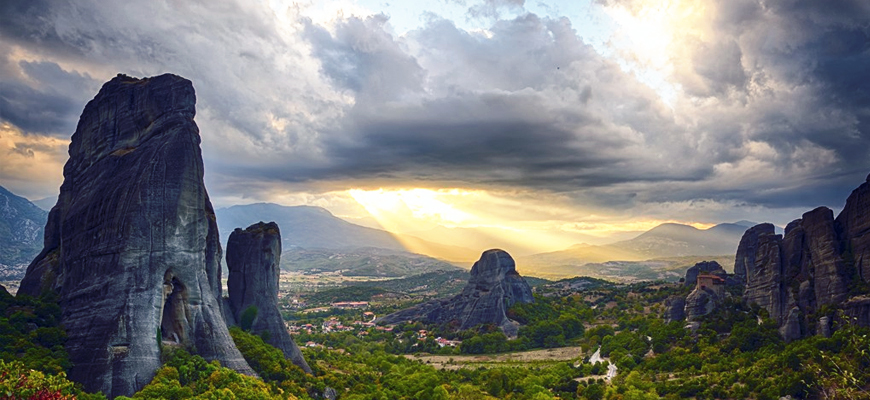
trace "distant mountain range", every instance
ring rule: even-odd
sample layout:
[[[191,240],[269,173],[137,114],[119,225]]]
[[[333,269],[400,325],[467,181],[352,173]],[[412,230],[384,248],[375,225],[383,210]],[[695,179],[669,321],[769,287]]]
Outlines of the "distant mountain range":
[[[746,221],[735,223],[725,223],[717,225],[705,230],[686,225],[671,223],[662,224],[632,239],[615,243],[609,246],[625,251],[632,252],[640,256],[649,258],[711,255],[734,254],[744,232],[756,224]]]
[[[414,236],[398,234],[353,224],[333,215],[327,210],[319,207],[305,206],[285,206],[269,203],[258,203],[247,205],[239,205],[217,210],[216,215],[222,239],[226,239],[235,228],[243,228],[260,221],[274,221],[280,226],[282,237],[282,244],[286,250],[297,247],[302,248],[341,249],[370,247],[401,251],[409,251],[422,254],[434,254],[443,259],[453,261],[474,261],[484,249],[472,249],[427,241]]]
[[[749,221],[740,221],[735,223],[723,223],[704,230],[687,225],[670,223],[660,225],[631,239],[601,246],[580,244],[561,251],[542,253],[518,258],[518,265],[522,265],[544,276],[572,276],[582,271],[589,272],[589,268],[606,268],[611,272],[607,276],[611,277],[615,267],[621,266],[632,270],[632,278],[638,274],[649,276],[639,270],[645,268],[652,270],[666,269],[681,258],[706,257],[729,255],[732,259],[729,265],[733,265],[733,256],[744,232],[756,224]],[[665,258],[671,259],[666,261],[658,260]]]
[[[497,237],[505,232],[474,232],[470,229],[450,228],[421,232],[422,236],[398,234],[353,224],[335,216],[323,208],[307,206],[284,206],[266,203],[225,207],[215,211],[223,244],[235,228],[243,228],[260,221],[276,221],[281,228],[286,267],[295,270],[345,271],[349,274],[372,276],[400,276],[452,268],[451,264],[468,268],[483,250],[493,247],[504,247],[511,252],[510,245],[500,245]],[[626,262],[633,270],[648,265],[655,270],[660,263],[646,261],[655,259],[734,254],[743,232],[756,223],[746,221],[721,224],[705,230],[679,224],[662,224],[631,239],[609,244],[578,244],[559,251],[516,257],[519,270],[524,274],[539,274],[545,276],[568,276],[581,265],[607,267],[612,272],[614,264],[603,264],[612,261]],[[43,233],[47,212],[33,203],[0,187],[0,279],[19,279],[26,266],[41,249]],[[439,234],[448,242],[466,242],[468,247],[438,243]],[[518,254],[531,253],[532,247],[519,247],[515,250]],[[54,199],[40,199],[44,207],[49,208]]]
[[[439,270],[455,269],[457,264],[470,269],[471,263],[485,249],[475,250],[427,241],[413,236],[396,234],[382,230],[356,225],[336,217],[323,208],[307,206],[284,206],[267,203],[241,205],[215,210],[221,237],[224,243],[235,228],[243,228],[260,221],[275,221],[281,230],[283,252],[282,259],[282,269],[311,272],[320,271],[340,271],[347,276],[399,277]]]
[[[340,272],[345,276],[376,277],[403,277],[438,271],[462,270],[457,266],[428,256],[399,251],[378,248],[366,247],[349,249],[307,249],[297,248],[284,251],[282,257],[282,269],[308,273],[331,272]]]
[[[48,213],[25,198],[15,195],[0,185],[0,280],[16,280],[22,278],[27,266],[42,249],[43,244],[44,228]]]

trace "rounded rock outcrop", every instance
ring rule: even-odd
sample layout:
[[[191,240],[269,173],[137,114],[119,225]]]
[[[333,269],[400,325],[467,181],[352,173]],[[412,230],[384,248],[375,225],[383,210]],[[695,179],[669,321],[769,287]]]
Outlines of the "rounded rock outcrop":
[[[530,287],[517,271],[513,258],[505,250],[493,249],[484,252],[481,257],[472,267],[468,283],[460,294],[448,299],[433,300],[383,317],[377,322],[391,324],[410,320],[431,323],[450,323],[455,322],[458,329],[468,329],[481,324],[495,324],[509,337],[517,336],[518,324],[507,317],[506,312],[514,303],[530,303],[534,301]]]

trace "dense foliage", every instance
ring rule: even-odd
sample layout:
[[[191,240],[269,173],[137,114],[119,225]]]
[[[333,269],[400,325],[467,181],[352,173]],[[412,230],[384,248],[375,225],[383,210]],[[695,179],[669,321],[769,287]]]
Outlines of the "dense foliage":
[[[299,343],[314,342],[314,347],[302,348],[314,374],[306,374],[260,337],[235,327],[230,332],[238,348],[260,378],[248,377],[183,351],[168,352],[166,362],[151,382],[133,398],[190,398],[317,399],[335,396],[339,399],[605,399],[609,400],[679,398],[767,399],[792,398],[870,399],[870,330],[841,323],[831,338],[816,336],[789,343],[783,342],[765,310],[743,304],[737,292],[712,314],[705,317],[691,330],[684,323],[664,321],[664,300],[675,294],[685,295],[689,287],[671,284],[645,284],[604,286],[568,293],[565,285],[537,290],[535,303],[517,305],[508,310],[511,318],[523,324],[517,338],[509,338],[493,325],[456,332],[451,325],[433,326],[417,323],[398,324],[390,330],[359,323],[367,318],[360,309],[306,314],[304,321],[318,327],[332,319],[353,329],[304,331],[293,338]],[[0,388],[17,388],[21,398],[87,398],[62,376],[69,363],[63,350],[63,332],[57,324],[59,310],[50,295],[42,299],[2,297],[3,362],[0,366]],[[551,348],[568,345],[577,357],[563,360],[467,362],[483,355]],[[442,337],[463,342],[459,347],[449,347],[435,340]],[[598,350],[605,361],[591,364],[588,357]],[[619,373],[607,380],[605,375],[614,365]],[[424,354],[440,355],[442,362],[434,363]],[[8,363],[12,359],[24,359],[24,363]],[[383,314],[377,307],[366,311]]]
[[[354,286],[347,286],[320,291],[312,295],[307,297],[307,301],[312,304],[328,304],[336,302],[349,301],[370,301],[374,296],[386,293],[386,290],[376,287]]]
[[[57,303],[57,294],[48,291],[38,298],[23,295],[16,297],[11,296],[5,289],[0,289],[0,399],[104,399],[103,395],[93,395],[85,393],[76,385],[66,379],[65,373],[71,366],[67,353],[63,346],[67,335],[60,325],[61,310]]]
[[[260,379],[243,375],[227,368],[222,367],[215,361],[209,363],[201,357],[189,354],[183,350],[174,350],[165,363],[157,372],[151,382],[133,396],[134,399],[165,399],[169,400],[184,399],[250,399],[254,400],[295,399],[295,397],[267,384]],[[130,399],[122,396],[115,398],[121,400]]]
[[[67,370],[70,366],[67,354],[64,349],[63,345],[66,339],[66,335],[59,325],[61,310],[57,303],[56,295],[48,293],[39,298],[24,296],[13,297],[4,290],[0,292],[0,350],[0,357],[5,360],[21,360],[26,367],[49,373],[59,373]]]
[[[63,372],[53,375],[48,375],[42,372],[28,368],[20,361],[6,362],[0,359],[0,399],[23,399],[56,400],[74,399],[77,392],[74,384],[66,379]]]

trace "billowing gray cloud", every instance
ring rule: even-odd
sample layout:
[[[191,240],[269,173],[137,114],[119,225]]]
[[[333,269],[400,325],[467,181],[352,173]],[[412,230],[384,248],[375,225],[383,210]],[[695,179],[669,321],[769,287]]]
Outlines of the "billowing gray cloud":
[[[468,32],[449,20],[430,14],[423,25],[400,37],[390,31],[386,15],[345,16],[329,22],[313,19],[293,8],[275,11],[262,4],[245,7],[232,2],[129,5],[123,2],[6,1],[0,9],[0,118],[30,133],[69,134],[83,105],[96,91],[98,84],[119,72],[140,76],[171,72],[190,78],[196,87],[209,184],[215,191],[258,191],[265,183],[336,188],[382,184],[514,188],[560,192],[581,202],[646,210],[650,204],[722,203],[734,207],[811,207],[822,204],[835,206],[870,172],[870,82],[865,76],[870,66],[870,7],[862,0],[829,2],[736,0],[710,2],[707,20],[675,37],[671,80],[680,90],[671,104],[620,65],[585,43],[567,18],[550,18],[522,12],[523,0],[489,0],[468,3],[469,17],[491,21],[486,30]],[[640,8],[641,0],[601,0],[608,7]],[[520,17],[504,18],[501,9]]]
[[[19,66],[27,80],[33,82],[32,86],[24,82],[0,76],[0,118],[5,120],[29,132],[62,136],[70,135],[75,125],[83,101],[100,85],[86,74],[64,72],[57,64],[50,62],[32,62],[20,61]]]
[[[424,72],[414,59],[384,28],[388,18],[381,14],[362,19],[352,18],[337,26],[335,35],[330,34],[326,28],[316,25],[309,19],[303,19],[305,36],[312,46],[312,54],[321,61],[321,70],[337,86],[357,93],[357,102],[382,102],[400,99],[403,94],[420,91]]]
[[[322,28],[307,27],[323,72],[338,85],[355,91],[357,100],[337,131],[329,131],[322,142],[329,166],[295,178],[332,179],[365,181],[373,176],[388,177],[401,181],[420,180],[431,183],[462,181],[473,185],[514,185],[562,191],[604,186],[618,182],[698,179],[711,168],[689,161],[676,170],[663,165],[638,165],[646,162],[649,147],[688,154],[691,149],[673,145],[673,136],[680,131],[654,93],[593,51],[577,37],[567,19],[552,20],[529,14],[495,24],[488,35],[465,32],[449,21],[434,17],[423,27],[402,40],[387,40],[381,24],[350,18],[335,28],[335,35]],[[378,84],[387,76],[394,77],[396,89]],[[394,50],[406,45],[415,57]],[[426,71],[425,82],[419,83],[421,66]],[[347,68],[348,60],[359,60],[355,68]],[[383,66],[375,74],[369,64]]]

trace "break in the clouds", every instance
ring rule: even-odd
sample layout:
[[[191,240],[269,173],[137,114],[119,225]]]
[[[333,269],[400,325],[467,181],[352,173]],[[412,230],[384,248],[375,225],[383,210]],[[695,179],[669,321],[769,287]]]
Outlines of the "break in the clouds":
[[[522,0],[465,1],[463,22],[438,13],[438,3],[419,8],[417,28],[398,33],[380,10],[365,10],[325,16],[300,3],[175,2],[131,5],[120,1],[10,1],[0,4],[0,119],[28,138],[68,138],[85,103],[117,72],[143,77],[172,71],[195,82],[209,188],[215,197],[265,199],[278,188],[309,193],[355,188],[400,187],[453,187],[554,195],[595,210],[668,219],[689,215],[695,220],[762,218],[773,209],[806,208],[826,204],[836,208],[870,170],[868,151],[870,128],[870,6],[864,1],[677,1],[605,0],[589,5],[614,18],[613,31],[596,38],[579,37],[576,17],[531,14]],[[607,50],[589,45],[609,42]],[[752,215],[737,218],[741,209]]]

